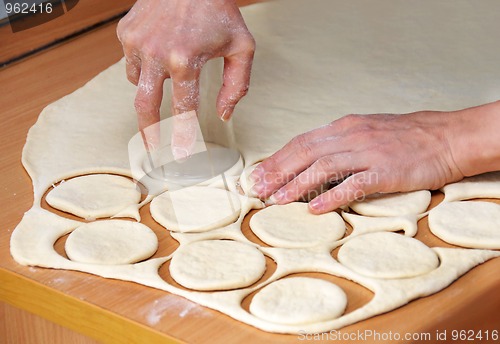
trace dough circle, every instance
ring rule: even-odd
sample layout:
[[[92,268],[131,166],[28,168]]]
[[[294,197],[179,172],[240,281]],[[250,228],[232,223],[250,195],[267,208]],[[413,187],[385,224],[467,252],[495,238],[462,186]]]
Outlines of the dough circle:
[[[426,190],[417,191],[404,193],[376,194],[368,196],[365,200],[353,202],[348,206],[360,215],[379,217],[390,217],[424,213],[427,209],[431,200],[431,192]]]
[[[347,296],[341,288],[330,282],[318,278],[300,277],[290,277],[273,282],[261,290],[254,296],[250,305],[250,312],[259,318],[276,323],[290,325],[299,325],[335,319],[342,315],[347,305]]]
[[[119,213],[130,205],[137,204],[140,200],[141,194],[137,186],[134,182],[127,178],[120,176],[108,174],[93,174],[73,178],[58,185],[47,194],[46,200],[49,205],[56,209],[61,210],[86,219],[93,219],[113,216]]]
[[[148,227],[140,223],[122,220],[105,220],[85,224],[75,229],[68,237],[65,246],[66,253],[70,259],[76,262],[107,265],[126,264],[134,263],[148,258],[154,254],[158,247],[158,240],[154,232]]]
[[[469,248],[494,249],[500,249],[500,205],[495,203],[480,201],[463,201],[459,202],[448,202],[442,203],[430,211],[428,221],[431,232],[441,239],[451,244]]]
[[[239,198],[236,194],[222,189],[210,187],[195,186],[173,191],[168,191],[158,196],[151,202],[150,211],[153,218],[160,224],[169,230],[181,232],[202,232],[225,226],[235,221],[239,216],[241,209]]]
[[[343,237],[345,233],[345,223],[339,214],[335,212],[331,212],[320,215],[314,215],[309,212],[307,203],[294,202],[286,205],[274,205],[266,208],[260,211],[251,218],[250,223],[251,230],[263,241],[272,246],[288,248],[297,248],[308,247],[335,241]]]
[[[450,202],[478,198],[500,198],[500,171],[490,172],[465,178],[458,182],[450,184],[444,186],[441,190],[445,195],[444,201]]]
[[[197,290],[225,290],[245,287],[252,284],[262,277],[266,269],[266,261],[264,255],[255,247],[244,243],[227,240],[207,240],[194,242],[179,247],[174,254],[170,264],[170,273],[172,278],[181,285],[187,288]]]
[[[338,260],[343,264],[359,274],[370,277],[387,279],[406,278],[422,275],[431,271],[438,267],[439,261],[437,254],[430,248],[418,240],[398,234],[390,232],[378,232],[361,235],[353,238],[345,243],[340,249],[338,253]]]

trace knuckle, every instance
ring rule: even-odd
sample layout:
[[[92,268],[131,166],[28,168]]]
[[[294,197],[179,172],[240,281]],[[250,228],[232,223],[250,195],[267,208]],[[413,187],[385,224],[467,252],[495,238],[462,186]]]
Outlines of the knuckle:
[[[313,149],[309,143],[305,142],[300,145],[299,146],[295,153],[298,158],[302,160],[310,160],[313,155],[314,154]]]
[[[128,72],[127,75],[127,80],[133,84],[137,86],[139,78],[139,75],[137,73],[133,72]]]
[[[238,101],[246,95],[247,95],[249,88],[250,87],[246,84],[241,86],[233,92],[232,93],[229,100],[234,103]]]
[[[172,72],[174,72],[179,75],[183,75],[192,70],[201,68],[201,60],[193,52],[188,49],[182,48],[174,48],[169,53],[168,60],[168,64]]]
[[[344,118],[347,123],[356,124],[360,122],[363,118],[363,115],[354,114],[350,114],[344,117]]]
[[[313,164],[314,169],[318,171],[319,172],[325,173],[329,173],[333,172],[335,164],[334,160],[331,156],[327,156],[319,159]]]
[[[307,139],[304,133],[293,138],[290,142],[291,147],[295,148],[293,149],[298,149],[298,148],[307,144]]]
[[[245,50],[248,54],[253,56],[254,53],[256,48],[256,42],[253,36],[249,33],[245,38],[243,41],[242,46],[244,52]]]
[[[137,95],[134,102],[134,106],[138,114],[139,113],[149,113],[154,111],[154,107],[152,103],[145,97],[141,95]]]

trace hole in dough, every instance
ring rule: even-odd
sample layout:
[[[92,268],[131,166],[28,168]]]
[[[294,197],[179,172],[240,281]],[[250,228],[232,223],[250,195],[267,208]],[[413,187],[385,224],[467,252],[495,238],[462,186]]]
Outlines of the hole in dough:
[[[150,209],[152,217],[160,224],[169,230],[181,232],[202,232],[225,226],[235,221],[240,214],[241,207],[238,195],[222,189],[207,187],[194,186],[174,191],[168,191],[156,197],[151,203]]]
[[[430,211],[428,218],[428,222],[431,232],[439,238],[451,244],[470,248],[493,249],[500,249],[500,205],[492,202],[476,201],[462,201],[460,202],[448,202],[442,203]]]
[[[362,275],[375,278],[393,279],[400,278],[407,278],[421,275],[429,272],[437,268],[439,264],[439,259],[436,253],[430,248],[416,239],[389,232],[377,232],[362,235],[355,237],[348,241],[339,249],[337,257],[340,262],[354,271]]]
[[[271,246],[267,244],[260,239],[254,234],[250,228],[250,224],[251,218],[261,210],[251,210],[245,217],[242,222],[241,229],[242,232],[247,239],[252,242],[262,247],[271,247]]]
[[[48,192],[45,198],[46,202],[53,208],[69,213],[88,220],[113,216],[121,212],[128,207],[132,205],[137,205],[141,199],[141,195],[136,184],[128,178],[116,175],[106,174],[95,174],[76,177],[60,183],[54,188]],[[133,217],[137,209],[131,213],[123,215]]]
[[[199,241],[180,246],[173,256],[169,268],[171,277],[179,284],[189,289],[200,290],[226,290],[246,287],[254,283],[262,277],[266,269],[266,260],[263,254],[254,246],[244,243],[228,240],[207,240],[205,241]]]
[[[349,207],[357,213],[361,215],[379,217],[389,217],[424,213],[427,209],[431,200],[431,192],[427,190],[418,191],[403,193],[377,194],[368,196],[365,200],[352,202]]]
[[[140,223],[122,220],[103,220],[82,225],[69,234],[65,244],[65,250],[67,255],[71,260],[83,263],[113,265],[134,263],[148,258],[154,254],[158,247],[158,241],[154,232],[148,227]]]
[[[343,314],[347,305],[347,297],[344,291],[338,286],[322,279],[306,277],[288,277],[271,283],[263,288],[254,295],[249,307],[250,313],[262,319],[276,323],[290,325],[298,325],[324,321],[337,318]]]
[[[55,251],[61,256],[67,259],[69,259],[65,251],[65,245],[69,234],[67,234],[63,236],[59,238],[58,238],[54,244],[54,251]]]
[[[266,208],[260,211],[251,218],[250,223],[250,228],[256,236],[269,245],[277,247],[292,248],[296,248],[309,247],[333,242],[343,237],[346,229],[345,224],[341,216],[335,212],[331,212],[320,215],[314,215],[309,212],[307,203],[294,202],[286,205],[274,205]]]

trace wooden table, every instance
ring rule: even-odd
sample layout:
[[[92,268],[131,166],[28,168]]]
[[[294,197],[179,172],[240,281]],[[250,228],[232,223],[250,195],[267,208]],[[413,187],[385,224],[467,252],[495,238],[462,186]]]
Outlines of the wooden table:
[[[132,283],[106,279],[83,273],[21,266],[14,262],[9,251],[10,235],[32,203],[31,182],[20,162],[22,148],[29,128],[33,125],[43,107],[80,87],[95,75],[121,58],[123,53],[115,34],[116,22],[107,25],[23,61],[0,70],[2,129],[0,137],[1,160],[0,197],[3,212],[0,221],[0,343],[91,343],[95,341],[107,343],[160,343],[179,341],[198,343],[211,342],[275,342],[280,343],[301,342],[297,336],[269,334],[234,320],[227,316],[195,304],[180,297]],[[436,331],[466,330],[500,330],[500,259],[495,259],[474,269],[445,290],[432,296],[417,300],[402,308],[342,329],[343,333],[369,330],[381,333],[429,333],[435,338]],[[427,242],[426,218],[419,223],[420,229],[419,238]]]

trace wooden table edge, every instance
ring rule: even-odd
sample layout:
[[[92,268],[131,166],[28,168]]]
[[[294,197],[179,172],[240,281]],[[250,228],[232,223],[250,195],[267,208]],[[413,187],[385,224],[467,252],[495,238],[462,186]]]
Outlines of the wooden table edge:
[[[112,312],[63,293],[57,290],[44,285],[34,280],[0,267],[0,302],[4,302],[10,305],[27,311],[69,329],[104,343],[115,343],[119,342],[136,343],[182,343],[184,342]]]

